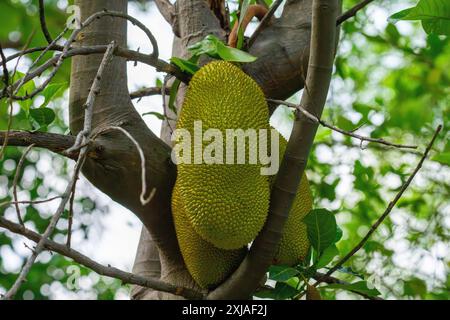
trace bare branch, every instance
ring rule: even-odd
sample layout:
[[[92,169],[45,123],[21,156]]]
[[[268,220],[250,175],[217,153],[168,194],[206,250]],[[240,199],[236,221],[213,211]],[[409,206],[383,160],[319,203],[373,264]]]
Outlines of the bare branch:
[[[68,223],[67,231],[67,235],[66,246],[70,248],[71,246],[72,233],[73,219],[73,207],[75,196],[75,187],[74,185],[69,201]]]
[[[327,123],[306,110],[305,108],[300,105],[284,101],[271,99],[267,99],[267,101],[286,106],[293,108],[300,111],[306,117],[313,122],[321,125],[332,130],[351,137],[358,139],[361,143],[365,141],[382,144],[388,146],[398,148],[413,149],[417,149],[417,145],[405,145],[389,142],[383,139],[375,138],[368,137],[357,134],[352,131],[347,131]]]
[[[18,224],[12,222],[0,216],[0,227],[4,228],[14,233],[22,235],[31,240],[37,243],[43,243],[44,248],[50,250],[67,257],[101,275],[118,279],[125,283],[133,284],[154,289],[160,291],[167,292],[184,297],[188,299],[203,299],[203,294],[197,291],[187,288],[180,287],[151,278],[144,277],[129,273],[116,268],[102,265],[79,252],[64,245],[45,238],[37,233],[30,230]]]
[[[75,137],[74,136],[51,133],[22,131],[9,131],[9,135],[7,131],[0,131],[0,143],[4,143],[8,136],[8,145],[13,146],[28,146],[33,144],[37,147],[44,148],[56,153],[58,153],[68,157],[75,160],[79,153],[69,154],[65,153],[64,151],[74,145],[75,141]]]
[[[170,94],[170,88],[166,87],[164,91],[163,88],[159,87],[149,87],[147,88],[143,88],[138,90],[131,93],[130,94],[130,98],[133,99],[139,99],[143,97],[163,94]]]
[[[176,17],[175,9],[173,5],[167,0],[155,0],[155,3],[159,11],[166,21],[173,27],[175,23]]]
[[[73,56],[82,55],[86,55],[103,53],[107,50],[107,45],[96,45],[94,46],[90,46],[74,48],[68,51],[64,55],[64,48],[58,46],[48,47],[39,47],[28,50],[24,50],[19,54],[15,54],[5,59],[9,61],[22,56],[22,55],[47,49],[55,51],[63,51],[62,53],[51,58],[26,76],[11,86],[14,88],[22,81],[25,83],[36,77],[40,76],[45,71],[51,67],[56,65],[57,62]],[[124,48],[117,47],[114,53],[117,56],[126,58],[129,61],[137,61],[154,67],[157,71],[170,74],[185,83],[189,83],[191,76],[183,72],[177,67],[162,60],[146,54]],[[47,84],[41,86],[32,93],[22,97],[14,96],[13,100],[27,100],[33,97],[44,89]],[[51,79],[55,75],[52,73],[47,80]],[[0,99],[4,97],[7,94],[1,93]]]
[[[39,12],[41,28],[45,38],[50,45],[53,41],[51,36],[47,27],[45,16],[44,0],[39,0]]]
[[[2,60],[3,79],[5,86],[3,89],[2,97],[3,96],[5,96],[8,89],[9,83],[9,72],[7,68],[7,59],[4,54],[3,48],[0,42],[0,56]]]
[[[342,15],[338,17],[336,21],[336,25],[339,25],[345,21],[355,16],[358,11],[362,9],[367,5],[374,1],[375,0],[366,0],[362,1],[350,9],[342,14]]]
[[[301,178],[303,174],[318,125],[297,114],[297,118],[294,123],[294,128],[288,143],[285,154],[275,181],[272,191],[268,217],[265,226],[253,243],[251,248],[245,259],[231,277],[208,295],[208,299],[219,299],[236,298],[247,299],[257,287],[272,262],[279,244],[285,224]],[[301,104],[310,112],[320,117],[325,103],[331,78],[335,46],[336,27],[334,23],[339,9],[339,0],[313,0],[311,48],[306,82],[310,90],[303,93]]]
[[[24,225],[21,215],[21,214],[18,202],[17,189],[18,180],[20,175],[25,158],[34,145],[32,144],[26,148],[21,157],[17,166],[15,175],[13,181],[13,193],[16,211],[18,220],[21,225]]]
[[[253,44],[256,39],[263,29],[266,28],[273,16],[276,11],[283,1],[284,0],[276,0],[272,5],[269,10],[261,21],[256,29],[253,33],[248,41],[248,48],[250,48]]]
[[[72,43],[76,41],[77,37],[81,31],[92,23],[97,19],[107,16],[118,17],[129,21],[145,32],[151,43],[154,51],[148,56],[153,59],[157,59],[159,54],[157,43],[153,35],[147,27],[135,18],[127,14],[120,12],[110,11],[104,10],[104,11],[95,13],[89,17],[82,23],[82,27],[74,30],[64,46],[61,55],[57,56],[56,62],[49,64],[47,63],[54,59],[51,59],[47,62],[44,70],[54,64],[54,68],[50,74],[44,82],[31,93],[21,97],[14,96],[14,99],[19,100],[25,100],[33,98],[47,86],[60,68],[70,48]],[[34,77],[24,77],[20,80],[18,85],[14,84],[13,88],[17,90],[22,85]],[[53,42],[44,50],[48,50],[54,46]],[[37,74],[43,73],[41,72]]]
[[[57,199],[61,198],[61,196],[57,196],[43,200],[24,201],[18,201],[6,202],[0,203],[0,207],[3,207],[11,205],[20,204],[40,204],[50,202]]]
[[[28,94],[22,97],[18,97],[15,95],[24,84],[26,82],[28,82],[24,80],[27,79],[29,74],[32,70],[39,62],[45,55],[45,54],[53,48],[56,44],[64,35],[68,30],[67,26],[45,49],[41,52],[39,56],[35,59],[25,75],[23,76],[21,80],[18,81],[18,85],[14,85],[15,89],[14,94],[9,97],[16,100],[25,100],[30,98],[31,100],[32,96],[28,98]],[[43,89],[45,88],[44,86]]]
[[[383,213],[373,225],[361,241],[344,257],[333,267],[324,275],[329,276],[337,270],[355,254],[360,250],[371,236],[377,229],[385,219],[390,213],[411,183],[416,175],[418,173],[427,157],[438,135],[442,128],[442,125],[439,125],[436,130],[423,155],[412,173],[405,183],[404,183],[399,191]],[[322,280],[318,280],[313,286],[317,286]]]

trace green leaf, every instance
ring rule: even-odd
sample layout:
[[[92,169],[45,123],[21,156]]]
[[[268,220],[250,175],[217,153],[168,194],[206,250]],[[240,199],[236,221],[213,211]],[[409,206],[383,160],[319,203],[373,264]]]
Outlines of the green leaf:
[[[398,12],[392,15],[388,18],[388,21],[392,23],[395,23],[401,20],[406,20],[408,19],[404,19],[413,11],[414,8],[409,8]]]
[[[337,227],[335,218],[334,214],[325,209],[315,209],[310,212],[303,220],[307,226],[308,238],[311,244],[320,254],[329,246],[335,242],[336,236],[336,231]]]
[[[220,57],[221,58],[226,61],[235,62],[247,63],[255,61],[257,59],[256,57],[249,54],[248,53],[232,47],[226,46],[224,44],[220,43],[218,46],[218,50],[217,51]]]
[[[286,281],[291,278],[299,274],[299,271],[293,268],[286,266],[276,265],[274,265],[269,268],[269,279],[276,281],[282,281],[280,282]]]
[[[291,286],[283,282],[277,282],[275,288],[265,288],[255,293],[254,296],[259,298],[270,299],[279,300],[283,300],[291,298],[295,296],[299,293],[298,290]]]
[[[20,96],[25,96],[31,93],[36,89],[35,84],[33,80],[30,80],[23,84],[19,90],[17,91],[17,95]],[[32,104],[32,99],[27,99],[29,100],[19,100],[18,102],[22,109],[23,110],[27,113],[28,113]],[[16,82],[22,79],[22,78],[26,75],[18,71],[16,71],[16,73],[13,79],[13,82]]]
[[[450,1],[446,0],[420,0],[415,7],[409,8],[396,13],[389,17],[390,22],[394,23],[400,20],[421,20],[423,28],[427,34],[433,33],[440,35],[450,35]]]
[[[324,287],[325,288],[335,289],[339,289],[351,291],[354,291],[365,294],[372,297],[380,295],[380,293],[377,289],[373,288],[372,289],[368,288],[367,283],[366,281],[359,281],[354,283],[348,284],[330,284]]]
[[[434,156],[432,158],[433,161],[436,161],[446,165],[450,166],[450,152],[445,152],[443,153],[437,154]]]
[[[170,60],[172,63],[179,67],[181,71],[188,73],[192,75],[200,69],[200,67],[195,63],[194,63],[191,61],[176,57],[172,57]]]
[[[328,265],[333,259],[335,257],[338,255],[339,255],[339,251],[337,247],[333,244],[324,250],[324,251],[320,257],[316,265],[317,269],[323,268],[324,267]]]
[[[150,111],[152,112],[147,112],[143,114],[142,115],[142,116],[151,115],[155,116],[156,117],[161,120],[165,120],[166,118],[166,116],[158,112]]]
[[[414,297],[415,296],[423,296],[427,291],[427,287],[425,282],[421,279],[415,277],[411,279],[404,281],[404,293],[405,295]]]
[[[205,54],[213,58],[225,60],[225,61],[246,63],[247,62],[254,62],[257,58],[245,52],[238,49],[226,46],[221,40],[216,37],[212,35],[207,35],[204,39],[189,47],[188,48],[193,56],[200,56],[201,54]]]
[[[334,243],[340,242],[339,241],[342,237],[343,236],[343,232],[341,228],[337,225],[336,228],[336,237],[334,241]]]
[[[42,108],[46,107],[51,100],[64,88],[67,87],[67,83],[59,83],[57,84],[51,84],[49,85],[43,90],[42,95],[43,95],[45,99],[44,103],[39,107]]]
[[[53,110],[49,108],[45,108],[30,109],[29,112],[30,117],[42,128],[47,126],[54,121],[55,117],[55,114]]]
[[[282,282],[277,282],[275,289],[276,299],[278,300],[282,300],[291,298],[298,294],[298,290],[287,284]]]

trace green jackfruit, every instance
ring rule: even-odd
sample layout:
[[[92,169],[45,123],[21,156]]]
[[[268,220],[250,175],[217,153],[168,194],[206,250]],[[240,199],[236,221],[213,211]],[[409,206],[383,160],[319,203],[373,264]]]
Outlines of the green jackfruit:
[[[293,203],[287,220],[284,227],[283,234],[275,260],[275,264],[292,265],[298,264],[305,258],[310,246],[307,234],[307,225],[301,220],[311,211],[313,199],[305,172],[302,177]],[[287,141],[280,135],[279,140],[280,150],[279,154],[280,158],[280,164],[287,146]],[[275,176],[271,176],[270,181],[272,186],[275,180]]]
[[[263,227],[268,213],[270,190],[267,176],[260,175],[261,163],[251,164],[247,161],[243,164],[227,164],[224,150],[222,164],[209,165],[203,161],[199,164],[193,163],[195,151],[193,146],[190,150],[191,164],[178,163],[177,183],[180,195],[184,202],[186,218],[201,237],[220,249],[238,249],[252,241]],[[255,81],[234,65],[223,61],[214,61],[198,70],[190,82],[176,128],[188,130],[194,140],[194,121],[202,120],[202,133],[209,129],[218,129],[226,137],[226,129],[252,129],[257,130],[270,128],[268,123],[269,117],[268,107],[263,93]],[[226,150],[226,139],[219,141],[213,137],[215,142],[220,144]],[[246,159],[248,159],[250,151],[246,142]],[[203,151],[212,142],[203,142]]]
[[[189,272],[198,285],[204,288],[210,288],[222,282],[237,268],[245,256],[247,250],[245,247],[235,250],[225,250],[217,248],[208,242],[202,239],[194,230],[186,217],[183,202],[179,194],[178,185],[176,184],[173,191],[172,198],[172,210],[174,213],[174,221],[176,233],[182,255],[186,266]]]

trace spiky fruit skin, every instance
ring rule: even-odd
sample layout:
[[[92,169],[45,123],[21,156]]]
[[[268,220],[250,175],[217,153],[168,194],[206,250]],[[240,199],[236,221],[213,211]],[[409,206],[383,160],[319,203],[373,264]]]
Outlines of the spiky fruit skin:
[[[248,159],[249,148],[247,143],[245,164],[226,164],[226,129],[269,129],[268,121],[269,117],[268,107],[263,94],[257,83],[237,67],[225,61],[214,61],[201,68],[193,77],[188,88],[177,125],[177,129],[187,129],[194,139],[194,121],[202,120],[203,132],[209,129],[219,129],[223,135],[223,164],[186,164],[178,164],[177,182],[180,195],[185,201],[186,217],[197,233],[204,239],[220,249],[238,249],[252,241],[263,227],[268,213],[270,189],[267,177],[260,174],[261,163],[249,164]],[[211,143],[203,141],[203,150]],[[194,161],[194,147],[191,151],[191,160]]]
[[[203,288],[211,288],[222,282],[226,279],[228,275],[236,269],[245,256],[247,249],[244,247],[240,249],[232,250],[225,250],[217,248],[208,242],[204,240],[198,235],[190,224],[185,215],[185,211],[183,201],[179,193],[178,184],[176,184],[173,191],[172,198],[172,208],[176,233],[181,252],[186,266],[189,272],[197,284]]]
[[[301,179],[297,192],[284,228],[282,237],[277,254],[275,258],[275,263],[285,265],[295,265],[302,261],[305,257],[309,249],[310,245],[307,235],[307,229],[306,224],[301,220],[308,214],[312,207],[313,200],[308,180],[305,173],[304,173]],[[279,139],[280,151],[280,163],[286,149],[287,141],[280,135]],[[276,176],[272,176],[271,180],[271,184],[273,184]]]

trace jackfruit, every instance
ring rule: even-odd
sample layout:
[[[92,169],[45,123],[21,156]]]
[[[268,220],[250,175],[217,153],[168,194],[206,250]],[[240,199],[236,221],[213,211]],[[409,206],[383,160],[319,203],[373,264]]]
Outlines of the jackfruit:
[[[308,214],[312,207],[313,200],[308,180],[305,173],[303,173],[296,195],[284,227],[283,233],[275,259],[275,264],[294,265],[302,261],[306,256],[310,246],[307,234],[307,225],[301,220]],[[287,141],[280,135],[279,140],[280,150],[279,148],[280,164],[287,146]],[[272,187],[275,181],[275,176],[270,176],[270,181]]]
[[[194,230],[186,217],[183,202],[179,194],[178,184],[176,184],[173,191],[172,200],[172,211],[177,213],[173,215],[176,233],[183,259],[190,274],[197,284],[203,288],[211,288],[223,282],[239,265],[245,256],[247,250],[246,247],[235,250],[225,250],[217,248],[208,242],[202,239]]]
[[[202,238],[221,249],[238,249],[252,241],[263,227],[268,213],[270,190],[267,176],[260,175],[262,166],[259,162],[251,165],[248,160],[251,151],[246,143],[244,164],[228,164],[225,158],[226,151],[222,155],[222,164],[195,163],[195,149],[190,142],[189,156],[192,163],[178,163],[177,183],[180,197],[184,200],[185,216],[194,229]],[[194,122],[202,120],[201,136],[209,129],[218,129],[224,138],[226,135],[226,129],[258,130],[269,129],[269,111],[264,95],[257,83],[236,66],[224,61],[215,61],[206,65],[196,72],[190,82],[177,124],[177,129],[186,129],[195,140]],[[212,136],[213,142],[220,144],[222,150],[226,150],[225,138],[221,141]],[[216,158],[215,163],[221,163],[218,152],[211,153]],[[202,150],[206,150],[210,142],[203,141]],[[234,144],[234,155],[236,155],[237,144]],[[174,215],[179,214],[174,210]]]

